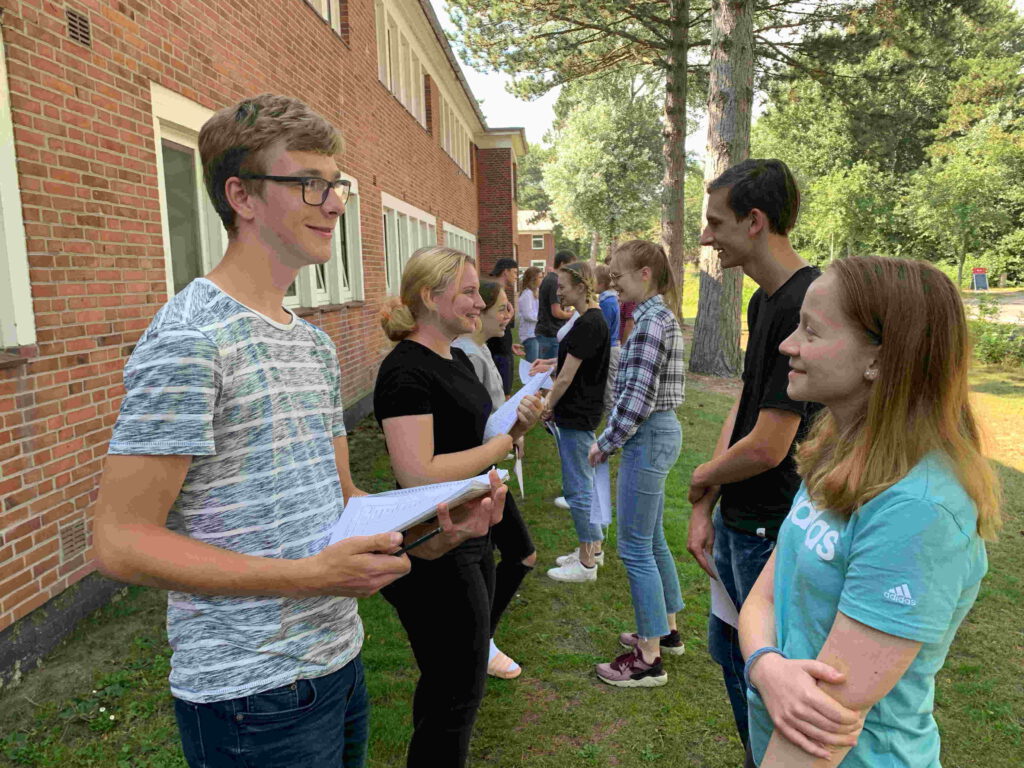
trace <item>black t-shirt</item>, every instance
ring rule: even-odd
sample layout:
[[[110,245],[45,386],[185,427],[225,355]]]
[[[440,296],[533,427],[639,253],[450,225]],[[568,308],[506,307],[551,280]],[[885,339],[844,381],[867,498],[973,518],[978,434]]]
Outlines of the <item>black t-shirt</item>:
[[[558,278],[556,272],[550,272],[544,278],[541,283],[538,296],[538,320],[535,332],[537,336],[555,337],[559,329],[565,324],[566,320],[554,317],[551,313],[551,304],[559,304],[557,293]]]
[[[487,340],[486,344],[492,355],[503,355],[510,358],[513,354],[512,347],[514,341],[512,328],[514,323],[510,322],[506,327],[503,337],[495,337]]]
[[[610,355],[610,339],[608,326],[600,309],[594,308],[583,313],[558,345],[558,370],[562,369],[567,356],[571,354],[582,361],[571,384],[556,405],[554,411],[556,424],[560,427],[581,430],[594,430],[599,424],[603,410]]]
[[[476,376],[471,363],[463,351],[457,348],[451,348],[452,360],[444,358],[417,342],[403,340],[387,355],[380,367],[374,390],[374,411],[378,423],[390,417],[433,414],[434,455],[454,453],[475,448],[482,444],[485,425],[491,410],[491,398],[484,386]]]
[[[755,292],[748,305],[749,338],[744,360],[743,387],[730,446],[749,434],[754,429],[761,408],[774,408],[794,412],[802,416],[796,440],[804,438],[809,420],[821,406],[790,399],[787,393],[789,358],[780,352],[779,345],[799,326],[799,310],[808,286],[821,273],[816,267],[805,267],[796,272],[769,297],[761,288]],[[788,513],[800,483],[791,449],[790,454],[776,467],[743,481],[722,485],[721,512],[725,523],[733,528],[775,540],[781,523]]]

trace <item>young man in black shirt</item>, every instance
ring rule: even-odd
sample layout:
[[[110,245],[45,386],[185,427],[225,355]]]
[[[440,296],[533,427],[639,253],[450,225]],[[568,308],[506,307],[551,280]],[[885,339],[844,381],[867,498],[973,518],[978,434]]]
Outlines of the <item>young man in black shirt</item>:
[[[542,281],[538,294],[538,320],[536,328],[536,336],[538,340],[538,358],[545,359],[555,358],[558,353],[558,344],[557,333],[571,316],[572,312],[563,308],[558,299],[558,271],[561,267],[576,261],[576,256],[570,251],[559,251],[554,257],[554,271],[547,274]]]
[[[505,395],[510,396],[512,389],[513,355],[525,356],[525,351],[522,346],[513,343],[513,328],[515,322],[513,318],[506,326],[504,336],[487,340],[487,346],[491,353],[495,364],[501,376]],[[516,305],[516,289],[518,274],[518,263],[512,258],[499,258],[488,275],[498,280],[504,287],[509,304],[514,309]]]
[[[793,444],[806,428],[811,409],[808,404],[790,399],[787,393],[789,359],[779,351],[779,345],[799,325],[799,311],[807,286],[820,274],[794,251],[788,237],[799,212],[799,192],[790,170],[778,159],[751,159],[730,168],[708,185],[707,223],[700,244],[716,248],[723,268],[740,268],[759,285],[748,306],[749,337],[744,362],[743,389],[725,421],[712,459],[696,468],[691,479],[690,500],[693,505],[687,548],[704,570],[711,574],[707,553],[712,553],[722,583],[739,609],[771,554],[780,524],[786,516],[800,482],[792,455]],[[739,734],[747,752],[747,765],[753,765],[748,744],[746,696],[738,634],[735,628],[713,615],[709,619],[709,651],[721,666]]]

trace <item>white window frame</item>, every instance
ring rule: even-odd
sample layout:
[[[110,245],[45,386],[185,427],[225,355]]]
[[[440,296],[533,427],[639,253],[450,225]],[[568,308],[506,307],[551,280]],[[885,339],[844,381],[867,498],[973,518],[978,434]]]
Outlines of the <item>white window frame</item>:
[[[477,239],[476,235],[447,222],[443,222],[443,230],[445,234],[445,244],[451,247],[461,251],[475,258],[477,254]]]
[[[547,264],[546,260],[541,259],[539,260],[531,260],[530,265],[532,267],[537,267],[543,270],[546,268]]]
[[[449,101],[443,94],[439,93],[439,110],[440,114],[439,129],[440,142],[443,149],[468,176],[472,177],[471,166],[470,131],[452,107]]]
[[[423,128],[427,127],[426,117],[425,68],[423,64],[424,54],[417,49],[409,30],[405,29],[398,18],[390,11],[391,0],[377,0],[374,7],[379,80],[398,100]]]
[[[228,241],[227,234],[203,185],[203,173],[198,148],[198,133],[202,126],[212,115],[212,111],[178,94],[151,82],[150,87],[161,223],[164,248],[165,274],[168,298],[174,295],[173,266],[166,194],[164,183],[164,175],[162,143],[165,139],[194,150],[195,176],[197,187],[197,198],[199,202],[200,248],[204,275],[213,269],[222,257]]]
[[[545,245],[544,240],[544,235],[543,234],[539,235],[531,235],[531,246],[532,250],[543,250]],[[541,242],[538,246],[538,239]]]
[[[162,140],[166,139],[194,150],[196,167],[195,174],[200,211],[200,245],[204,275],[219,263],[227,246],[228,236],[206,192],[198,147],[198,132],[213,112],[155,83],[151,83],[151,91],[162,232],[164,247],[166,284],[168,296],[174,295],[173,267],[169,233],[162,152]],[[350,301],[362,296],[363,289],[360,202],[357,179],[342,173],[341,177],[351,181],[351,193],[346,209],[346,233],[349,250],[349,273],[348,280],[341,269],[341,237],[332,238],[332,257],[326,266],[327,290],[319,290],[313,266],[303,268],[297,276],[294,295],[285,297],[283,304],[290,308],[313,307]]]
[[[412,253],[421,247],[438,244],[436,221],[436,216],[389,194],[381,192],[382,220],[385,248],[385,271],[387,292],[391,295],[397,295],[400,289],[401,275]]]
[[[329,25],[336,34],[341,35],[340,3],[339,0],[305,0]]]
[[[4,44],[0,36],[0,349],[35,344],[36,336],[27,251],[26,236],[23,219],[17,167]]]

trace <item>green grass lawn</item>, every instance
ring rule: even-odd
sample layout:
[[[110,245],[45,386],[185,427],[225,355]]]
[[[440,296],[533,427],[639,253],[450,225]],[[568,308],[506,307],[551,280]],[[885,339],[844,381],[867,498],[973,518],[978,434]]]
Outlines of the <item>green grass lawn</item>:
[[[473,742],[473,763],[500,766],[690,766],[734,768],[742,759],[718,668],[707,656],[704,627],[708,606],[707,580],[685,552],[687,478],[692,468],[710,454],[731,396],[690,385],[686,404],[679,409],[685,444],[677,467],[670,475],[666,514],[669,542],[677,557],[687,607],[679,622],[688,652],[668,659],[669,685],[658,689],[620,690],[599,683],[592,666],[618,654],[617,632],[634,629],[624,566],[612,555],[594,584],[557,584],[543,574],[554,558],[575,546],[568,515],[549,503],[559,490],[558,460],[551,438],[537,429],[528,438],[526,465],[528,498],[521,505],[540,552],[540,566],[528,577],[499,630],[498,643],[525,667],[523,675],[515,681],[490,680]],[[36,670],[26,673],[20,686],[0,691],[0,765],[27,766],[163,768],[182,765],[166,682],[169,656],[163,625],[163,594],[155,590],[133,588],[88,620]],[[979,409],[997,439],[993,450],[1006,486],[1007,526],[1000,542],[990,547],[990,570],[977,605],[961,629],[939,681],[937,701],[945,767],[1020,767],[1024,738],[1024,642],[1021,606],[1024,602],[1024,464],[1020,426],[1024,410],[1024,380],[1018,375],[986,370],[975,378]],[[417,671],[402,631],[389,605],[377,597],[360,602],[367,635],[364,653],[373,705],[371,766],[401,766],[410,728],[410,700]],[[351,435],[354,473],[362,487],[375,492],[391,487],[390,471],[379,430],[368,420]]]

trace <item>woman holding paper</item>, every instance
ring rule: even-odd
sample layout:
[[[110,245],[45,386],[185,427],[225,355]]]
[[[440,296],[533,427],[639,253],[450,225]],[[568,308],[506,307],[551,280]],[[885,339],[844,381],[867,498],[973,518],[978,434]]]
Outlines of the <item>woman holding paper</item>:
[[[589,459],[592,465],[607,461],[609,454],[622,448],[617,487],[618,547],[628,575],[637,629],[636,633],[622,633],[618,642],[629,650],[609,663],[597,664],[598,679],[617,687],[650,687],[664,685],[668,678],[661,661],[661,653],[680,654],[683,650],[674,615],[684,607],[674,560],[666,542],[663,525],[666,478],[681,450],[681,429],[674,410],[683,401],[683,340],[676,314],[679,302],[672,270],[660,244],[635,239],[619,246],[612,255],[610,276],[623,300],[637,302],[634,329],[623,349],[615,385],[614,404],[603,433],[590,448]]]
[[[474,331],[486,303],[481,299],[475,259],[453,249],[437,246],[417,250],[403,270],[400,295],[382,308],[382,328],[396,346],[381,364],[374,392],[374,412],[382,427],[395,476],[401,488],[474,477],[505,457],[516,439],[536,423],[541,407],[537,397],[525,398],[519,408],[519,420],[509,434],[501,434],[484,442],[483,433],[493,402],[464,352],[451,346],[454,338]],[[489,534],[465,541],[443,556],[430,560],[418,556],[419,549],[412,549],[412,572],[383,595],[394,606],[407,633],[421,673],[413,703],[413,734],[407,757],[407,766],[465,766],[470,738],[486,681],[494,570]]]
[[[492,542],[502,555],[496,568],[490,623],[490,645],[487,672],[494,677],[512,679],[520,675],[521,667],[497,647],[493,639],[500,619],[522,582],[536,563],[536,553],[527,527],[513,496],[510,492],[506,496],[502,520],[492,528]],[[466,353],[478,377],[490,394],[493,411],[499,409],[505,402],[502,379],[486,345],[486,339],[501,337],[511,316],[505,291],[499,282],[482,281],[479,289],[485,305],[476,330],[456,339],[451,346]],[[516,449],[521,450],[522,439]]]
[[[956,631],[976,599],[988,565],[984,538],[993,539],[1000,524],[999,482],[984,455],[969,395],[969,335],[961,297],[951,280],[927,263],[896,258],[852,257],[835,261],[807,290],[800,312],[800,325],[779,347],[790,359],[788,393],[792,399],[819,402],[825,406],[796,455],[803,483],[780,530],[776,548],[744,604],[740,617],[740,642],[746,662],[751,747],[760,766],[939,767],[940,737],[932,712],[936,680]]]
[[[563,306],[574,307],[578,319],[559,342],[556,377],[545,404],[544,419],[554,421],[562,471],[562,485],[579,542],[577,550],[556,560],[557,567],[548,570],[547,575],[556,581],[585,582],[596,580],[598,562],[603,559],[602,544],[604,534],[601,525],[591,522],[592,495],[594,484],[594,468],[587,462],[587,451],[594,439],[594,431],[601,419],[610,354],[609,330],[599,307],[592,267],[586,262],[574,262],[560,268],[558,274],[558,297]]]

